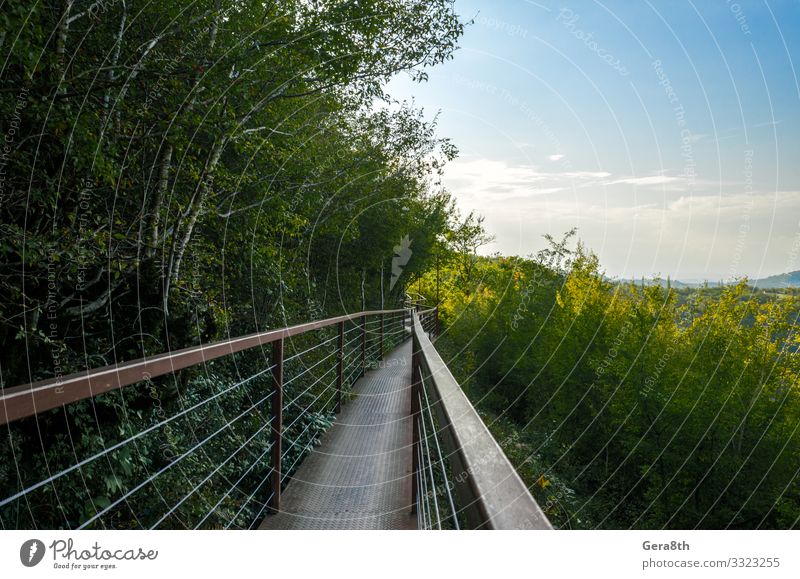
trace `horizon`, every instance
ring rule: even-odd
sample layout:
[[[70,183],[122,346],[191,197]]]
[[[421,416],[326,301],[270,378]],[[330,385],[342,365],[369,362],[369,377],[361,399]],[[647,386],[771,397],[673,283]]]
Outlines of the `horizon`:
[[[481,254],[529,255],[542,248],[545,232],[557,237],[574,226],[585,245],[597,254],[608,275],[635,279],[657,275],[678,279],[757,279],[799,270],[800,224],[794,215],[800,205],[800,171],[790,155],[798,150],[800,89],[793,62],[800,59],[800,42],[785,32],[800,26],[800,11],[790,3],[696,5],[689,0],[666,13],[653,4],[632,5],[619,0],[566,7],[554,2],[499,2],[487,8],[472,0],[456,0],[456,9],[466,20],[472,20],[453,59],[428,72],[429,81],[417,84],[402,76],[389,82],[389,95],[424,107],[428,119],[438,115],[439,130],[459,148],[460,156],[445,167],[443,182],[463,212],[475,211],[486,217],[486,228],[497,240],[482,249]]]
[[[608,274],[604,269],[602,263],[600,263],[600,272],[607,280],[614,281],[624,281],[637,282],[643,280],[653,281],[655,280],[670,281],[680,283],[701,285],[705,283],[712,284],[733,284],[745,279],[749,282],[758,281],[762,281],[768,278],[779,277],[785,275],[790,275],[796,273],[800,273],[800,269],[792,271],[782,272],[775,274],[767,275],[757,278],[750,277],[745,275],[735,279],[691,278],[675,278],[668,274],[662,275],[657,273],[636,277],[622,277]],[[496,257],[506,257],[522,259],[530,259],[535,256],[531,254],[522,255],[518,254],[503,254],[499,252],[487,253],[478,253],[483,257],[491,258]]]

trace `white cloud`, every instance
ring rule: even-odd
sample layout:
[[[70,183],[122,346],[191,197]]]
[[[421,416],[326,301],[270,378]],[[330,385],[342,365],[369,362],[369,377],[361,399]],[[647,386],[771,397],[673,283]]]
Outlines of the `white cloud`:
[[[460,158],[447,166],[444,181],[452,190],[467,196],[494,200],[529,197],[539,195],[551,194],[569,188],[585,186],[589,184],[600,184],[612,175],[604,171],[562,171],[542,170],[536,165],[512,165],[506,162],[481,158],[470,160]]]
[[[683,181],[683,178],[677,177],[672,177],[664,175],[654,175],[656,176],[640,177],[632,177],[614,180],[607,183],[608,185],[621,184],[648,186],[679,182]]]
[[[452,187],[469,193],[505,191],[512,189],[530,190],[534,188],[536,183],[542,180],[541,173],[534,166],[511,166],[502,161],[494,161],[486,159],[478,159],[474,160],[458,160],[451,163],[447,166],[445,174],[445,182]]]
[[[564,158],[566,156],[563,154],[552,154],[546,158],[550,161],[558,161]]]
[[[800,191],[758,191],[742,193],[736,183],[696,181],[689,193],[687,178],[660,171],[641,177],[613,175],[606,171],[557,170],[563,166],[518,165],[484,158],[458,160],[447,167],[445,183],[465,209],[477,211],[486,216],[486,225],[498,238],[485,251],[526,255],[543,247],[542,233],[558,235],[575,226],[588,246],[597,251],[608,272],[614,275],[669,274],[676,278],[727,278],[733,273],[757,276],[765,271],[785,270],[791,245],[786,240],[799,235],[796,217],[800,202]]]
[[[610,194],[598,198],[593,194],[544,196],[531,198],[522,203],[488,203],[482,211],[487,217],[487,224],[497,236],[497,242],[489,250],[504,253],[530,254],[543,246],[542,233],[550,233],[557,236],[577,225],[580,238],[601,257],[601,262],[610,274],[624,276],[649,275],[653,273],[670,274],[675,279],[721,279],[737,275],[761,276],[766,273],[798,269],[798,259],[792,260],[792,240],[800,236],[796,218],[800,200],[800,191],[758,192],[751,194],[729,194],[679,195],[670,199],[626,202]]]

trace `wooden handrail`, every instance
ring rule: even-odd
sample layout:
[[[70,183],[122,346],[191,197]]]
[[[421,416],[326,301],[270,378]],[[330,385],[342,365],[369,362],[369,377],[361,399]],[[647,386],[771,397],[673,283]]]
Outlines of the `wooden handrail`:
[[[494,529],[552,529],[551,524],[470,402],[429,338],[417,313],[413,313],[413,343],[412,372],[415,390],[424,382],[429,386],[433,398],[432,405],[437,415],[451,467],[456,474],[458,502],[471,528]],[[415,444],[420,443],[415,429]]]
[[[404,312],[404,309],[359,312],[293,326],[229,339],[99,368],[4,389],[0,395],[0,425],[8,423],[77,401],[89,398],[145,380],[168,374],[231,354],[315,330],[352,320],[365,320],[367,316]]]

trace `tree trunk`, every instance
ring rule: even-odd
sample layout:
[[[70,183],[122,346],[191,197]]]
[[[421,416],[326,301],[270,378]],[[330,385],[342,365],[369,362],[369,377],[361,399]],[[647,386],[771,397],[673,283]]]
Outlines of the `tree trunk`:
[[[169,174],[171,166],[171,159],[173,151],[173,145],[168,143],[165,147],[160,166],[156,197],[152,206],[149,225],[145,232],[147,247],[146,253],[148,257],[152,257],[155,253],[159,239],[160,214],[168,186],[169,180]]]
[[[174,228],[173,239],[170,253],[169,266],[164,288],[163,302],[165,315],[168,312],[169,293],[173,282],[178,279],[183,258],[193,233],[194,228],[202,211],[205,200],[209,194],[213,180],[213,173],[221,157],[222,152],[227,142],[227,137],[221,137],[214,144],[205,167],[196,187],[189,205],[186,224],[182,234],[180,232],[181,220],[180,216]],[[215,13],[209,33],[208,56],[210,63],[217,36],[220,17],[221,0],[217,0],[215,4]],[[198,72],[195,76],[195,86],[199,84],[201,76]],[[189,109],[193,108],[195,101],[195,96],[189,104]],[[162,182],[160,178],[159,188]]]
[[[221,6],[221,0],[217,0],[215,3],[215,9],[216,13],[213,20],[209,34],[209,47],[208,45],[209,59],[214,47],[217,36],[220,17],[219,13]]]
[[[122,0],[123,14],[120,25],[114,57],[114,63],[113,65],[115,68],[118,63],[122,45],[122,38],[124,34],[125,26],[127,18],[127,6],[124,0]],[[114,115],[115,135],[121,134],[122,130],[122,122],[121,111],[119,107],[116,107],[116,114]],[[114,72],[114,67],[109,73],[109,75],[114,77],[114,82],[116,79],[116,75]]]
[[[59,22],[56,43],[56,52],[58,92],[62,93],[66,92],[66,86],[62,86],[66,71],[65,57],[66,59],[66,45],[69,29],[70,13],[75,0],[66,0],[62,14]]]
[[[213,172],[220,159],[226,140],[222,137],[214,144],[205,168],[199,180],[188,209],[187,220],[182,232],[180,230],[180,223],[176,224],[170,258],[167,278],[165,283],[164,296],[165,311],[167,311],[168,296],[172,283],[178,279],[181,265],[184,255],[192,236],[194,228],[202,211],[205,200],[210,192],[213,181]]]
[[[115,69],[118,64],[121,52],[122,40],[124,34],[127,16],[127,8],[125,0],[122,0],[122,15],[120,20],[120,24],[116,38],[115,45],[108,73],[108,77],[109,85],[112,86],[116,79]],[[110,107],[110,95],[108,90],[103,97],[103,104],[105,111]]]

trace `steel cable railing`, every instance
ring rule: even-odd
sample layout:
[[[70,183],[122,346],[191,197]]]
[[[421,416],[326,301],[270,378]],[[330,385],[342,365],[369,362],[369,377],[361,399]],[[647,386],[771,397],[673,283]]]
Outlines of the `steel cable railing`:
[[[430,480],[428,492],[432,494],[436,516],[436,528],[460,529],[461,525],[458,519],[459,512],[456,508],[450,477],[448,473],[449,467],[442,450],[442,444],[440,440],[441,429],[435,417],[427,390],[425,377],[421,377],[420,393],[418,395],[418,401],[420,412],[418,417],[421,428],[421,439],[424,443],[419,446],[424,448],[422,470],[427,470],[430,475]],[[433,520],[427,520],[425,528],[433,528]],[[438,506],[441,500],[443,506]]]
[[[193,495],[206,483],[237,455],[262,432],[267,428],[271,426],[272,421],[268,421],[254,433],[241,445],[231,454],[221,462],[198,484],[187,493],[183,495],[179,501],[157,520],[155,524],[149,528],[155,529],[163,522]],[[166,467],[168,468],[177,462],[177,460]],[[90,518],[84,526],[92,522]],[[104,511],[95,516],[100,517]],[[180,456],[181,459],[190,453]],[[120,501],[127,497],[124,496],[123,499],[117,499]],[[226,427],[230,427],[230,422]],[[196,445],[192,450],[196,450]],[[266,447],[270,450],[272,448]]]
[[[232,484],[217,502],[195,526],[195,530],[199,529],[230,495],[233,491],[237,489],[239,484],[256,468],[271,450],[271,446],[268,446],[251,464],[248,468],[233,485]],[[229,521],[225,528],[229,526]]]
[[[347,315],[234,339],[28,385],[3,390],[0,394],[0,423],[19,472],[0,488],[0,528],[253,528],[265,513],[279,509],[281,489],[326,429],[356,380],[389,349],[408,337],[405,309]],[[29,432],[41,431],[40,451],[36,454]],[[89,414],[76,403],[88,399]],[[290,356],[283,357],[286,346],[294,348]],[[247,376],[233,382],[225,376]]]
[[[551,525],[465,395],[436,350],[431,339],[439,334],[438,309],[432,309],[412,313],[412,367],[413,463],[412,492],[420,529],[436,529],[480,528],[485,529],[550,529]]]
[[[420,413],[420,422],[421,436],[419,444],[421,455],[423,458],[421,465],[422,477],[425,483],[423,491],[425,495],[427,510],[429,517],[425,520],[423,529],[432,529],[434,528],[442,529],[441,520],[442,519],[441,512],[439,507],[437,482],[434,474],[433,459],[430,449],[429,435],[424,418],[425,412]],[[444,467],[444,462],[439,465]],[[434,514],[435,516],[435,528],[434,526]],[[418,398],[418,403],[422,401]]]
[[[260,404],[272,397],[272,393],[269,393],[246,411],[240,414],[232,420],[227,422],[221,427],[186,451],[150,476],[142,482],[138,484],[85,521],[80,524],[77,528],[82,529],[86,528],[104,515],[136,493],[147,485],[179,463],[198,449],[240,420],[242,417],[246,416]],[[180,500],[180,505],[185,501],[186,495]],[[189,493],[193,494],[194,490]],[[263,430],[263,426],[259,431]]]
[[[46,485],[50,484],[72,472],[136,440],[192,412],[243,385],[272,370],[273,365],[260,372],[225,389],[175,414],[169,418],[142,430],[136,434],[105,448],[101,451],[74,464],[22,490],[0,501],[0,508]]]

